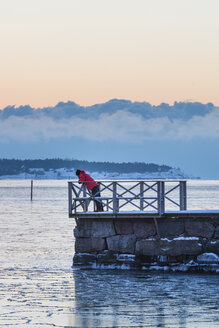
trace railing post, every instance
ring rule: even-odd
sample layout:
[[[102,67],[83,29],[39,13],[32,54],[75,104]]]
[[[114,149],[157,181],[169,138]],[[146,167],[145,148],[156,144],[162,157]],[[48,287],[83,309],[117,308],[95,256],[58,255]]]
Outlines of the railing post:
[[[157,192],[158,200],[158,214],[160,215],[164,214],[165,210],[165,192],[164,181],[159,181],[157,182],[158,186]]]
[[[117,197],[116,199],[117,191],[117,183],[115,182],[113,182],[113,213],[116,213],[117,211]]]
[[[68,205],[69,209],[69,217],[72,213],[72,182],[68,182],[68,201],[69,207]]]
[[[186,190],[187,192],[186,187],[186,181],[180,181],[180,210],[186,210],[187,208],[187,195]]]
[[[143,198],[144,194],[143,196],[144,188],[144,183],[142,180],[140,183],[140,211],[143,211],[144,207],[144,200]]]
[[[84,212],[87,212],[88,208],[87,204],[87,200],[84,200],[83,205]],[[83,197],[85,197],[87,196],[86,193],[87,195],[86,191],[86,187],[87,186],[83,185]]]

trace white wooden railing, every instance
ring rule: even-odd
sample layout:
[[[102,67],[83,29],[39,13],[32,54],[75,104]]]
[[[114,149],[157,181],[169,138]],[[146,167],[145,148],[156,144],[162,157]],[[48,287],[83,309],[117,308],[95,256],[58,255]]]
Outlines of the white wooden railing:
[[[79,184],[78,181],[72,181],[68,182],[69,214],[70,217],[75,216],[75,217],[79,214],[88,214],[96,211],[96,206],[95,201],[98,201],[102,203],[104,211],[102,214],[107,213],[117,214],[126,212],[143,213],[152,212],[160,215],[164,214],[166,210],[175,210],[179,211],[186,210],[187,205],[186,184],[186,180],[146,180],[142,181],[128,180],[111,181],[103,180],[98,182],[100,189],[101,197],[96,197],[92,195],[90,191],[86,188],[85,184]]]

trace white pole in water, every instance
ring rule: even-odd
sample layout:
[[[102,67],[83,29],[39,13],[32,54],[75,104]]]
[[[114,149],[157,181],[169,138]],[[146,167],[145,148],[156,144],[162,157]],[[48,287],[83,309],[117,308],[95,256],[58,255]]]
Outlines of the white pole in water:
[[[31,180],[31,202],[33,198],[33,180]]]

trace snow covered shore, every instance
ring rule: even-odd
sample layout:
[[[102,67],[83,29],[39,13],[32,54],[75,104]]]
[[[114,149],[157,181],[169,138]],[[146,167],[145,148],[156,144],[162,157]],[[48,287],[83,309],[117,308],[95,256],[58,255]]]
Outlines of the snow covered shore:
[[[180,169],[173,168],[166,172],[146,172],[142,173],[136,172],[129,173],[107,172],[91,172],[87,171],[93,178],[98,179],[113,179],[117,180],[122,179],[190,179],[195,178],[182,172]],[[65,168],[45,170],[42,168],[33,168],[28,170],[30,172],[22,172],[16,175],[8,175],[0,176],[0,179],[40,179],[38,180],[47,179],[62,179],[73,180],[77,178],[75,174],[76,168],[69,169]]]

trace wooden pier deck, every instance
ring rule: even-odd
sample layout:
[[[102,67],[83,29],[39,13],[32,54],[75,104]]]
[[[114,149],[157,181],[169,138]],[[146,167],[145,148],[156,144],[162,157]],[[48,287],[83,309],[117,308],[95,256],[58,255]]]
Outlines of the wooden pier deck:
[[[219,217],[219,210],[211,210],[195,211],[189,210],[187,211],[168,211],[164,213],[161,215],[155,212],[135,212],[137,211],[129,212],[123,212],[115,213],[115,214],[111,212],[91,212],[75,213],[69,214],[70,219],[71,218],[88,218],[95,219],[93,218],[99,219],[97,218],[103,219],[101,218],[110,219],[135,219],[156,218],[181,217],[196,217],[200,218],[211,217]]]

